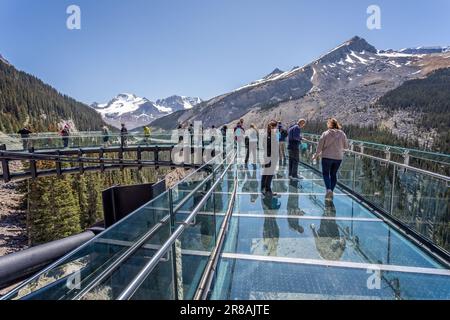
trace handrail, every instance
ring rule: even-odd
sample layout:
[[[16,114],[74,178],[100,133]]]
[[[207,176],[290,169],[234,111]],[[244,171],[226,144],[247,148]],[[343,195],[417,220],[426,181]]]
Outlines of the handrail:
[[[73,299],[75,300],[79,300],[88,292],[99,284],[105,279],[121,265],[121,263],[131,256],[134,253],[145,243],[155,235],[158,230],[170,220],[170,214],[165,216],[146,233],[140,238],[121,255],[111,264],[93,281],[78,293]]]
[[[424,154],[432,156],[436,156],[446,158],[450,161],[450,155],[446,154],[428,151],[425,151],[414,149],[391,145],[378,144],[378,143],[371,142],[359,140],[350,139],[348,140],[352,142],[356,145],[360,145],[362,144],[366,146],[380,147],[380,149],[373,149],[375,150],[384,151],[388,147],[391,151],[396,149],[399,150],[403,151],[402,153],[398,152],[397,154],[404,154],[405,151],[418,153],[419,154]],[[309,133],[303,133],[304,136],[308,136],[316,138],[320,138],[320,135]],[[420,158],[420,159],[432,161],[436,161],[436,160],[429,158]],[[446,163],[444,163],[450,165],[450,162]],[[417,158],[416,155],[415,158]]]
[[[234,185],[229,206],[226,213],[217,237],[218,241],[211,254],[203,274],[196,292],[194,296],[193,300],[205,300],[209,291],[217,265],[220,254],[220,250],[222,249],[224,243],[225,235],[227,231],[228,224],[232,213],[237,192],[238,185],[237,174],[235,174],[234,179]]]
[[[372,159],[385,163],[394,165],[402,168],[420,173],[434,177],[443,180],[450,182],[450,177],[422,169],[414,167],[401,163],[386,159],[373,156],[347,149],[345,152],[354,154],[360,156],[366,157]],[[303,138],[304,141],[314,144],[318,144],[318,142],[313,141]]]
[[[156,266],[160,260],[168,251],[176,240],[182,233],[191,222],[209,198],[214,191],[218,184],[220,183],[230,167],[234,163],[231,161],[220,176],[211,187],[210,189],[189,215],[184,221],[174,232],[169,238],[155,254],[151,259],[141,270],[137,275],[130,283],[120,294],[117,299],[120,300],[125,300],[130,298],[136,291]],[[234,160],[235,155],[234,153],[233,158]]]
[[[95,236],[94,238],[87,242],[82,245],[76,249],[68,253],[36,274],[25,281],[20,285],[16,288],[2,297],[0,297],[0,300],[7,300],[18,290],[25,287],[29,281],[38,279],[41,275],[51,270],[59,265],[72,255],[80,251],[104,235],[107,231],[116,226],[124,223],[130,219],[136,212],[144,208],[153,202],[162,197],[170,191],[168,190],[163,193],[159,195],[155,198],[135,210],[124,218],[118,221],[109,228]],[[186,177],[193,175],[221,155],[219,155],[206,163],[201,167]],[[173,188],[186,179],[184,179],[171,187]],[[152,230],[145,234],[148,235]],[[208,180],[206,179],[201,184]],[[163,217],[162,220],[163,220],[167,217]],[[223,163],[227,160],[225,160],[221,163]]]

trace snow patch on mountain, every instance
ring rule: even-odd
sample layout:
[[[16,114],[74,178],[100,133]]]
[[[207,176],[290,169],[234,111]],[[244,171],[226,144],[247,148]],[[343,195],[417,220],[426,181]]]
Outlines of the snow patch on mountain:
[[[90,106],[102,115],[103,119],[108,123],[119,128],[121,123],[125,123],[128,128],[131,129],[148,124],[152,121],[161,117],[172,113],[179,110],[184,110],[191,109],[203,100],[197,97],[190,97],[173,95],[173,96],[163,99],[158,99],[155,103],[143,97],[139,97],[134,94],[126,93],[121,93],[107,103],[100,104],[94,103]]]

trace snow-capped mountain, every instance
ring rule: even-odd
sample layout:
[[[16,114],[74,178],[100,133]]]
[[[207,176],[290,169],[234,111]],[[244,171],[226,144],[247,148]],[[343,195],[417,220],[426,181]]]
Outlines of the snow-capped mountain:
[[[402,49],[398,52],[409,54],[427,54],[442,53],[449,52],[450,50],[450,46],[444,46],[446,47],[440,46],[436,46],[432,47],[426,47],[408,48]]]
[[[103,104],[94,103],[90,106],[101,114],[105,122],[117,127],[120,127],[121,123],[125,123],[128,129],[131,129],[148,124],[156,119],[176,111],[193,108],[196,104],[201,102],[201,98],[196,98],[176,96],[175,95],[165,99],[160,99],[155,103],[146,98],[135,96],[137,95],[126,93],[121,93],[107,103]]]
[[[202,102],[202,100],[201,99],[197,97],[193,98],[190,97],[174,95],[164,99],[159,99],[156,101],[156,105],[171,109],[170,113],[171,112],[173,112],[181,110],[187,110],[192,108],[196,105]]]
[[[277,69],[261,79],[202,103],[199,107],[176,114],[176,119],[172,116],[158,119],[152,124],[161,128],[170,129],[181,123],[199,120],[206,126],[227,124],[242,117],[247,124],[254,123],[261,126],[270,119],[280,119],[287,124],[301,117],[308,119],[320,120],[332,116],[337,117],[347,124],[369,124],[378,125],[392,116],[373,106],[377,100],[388,92],[402,85],[405,81],[424,77],[436,69],[450,67],[450,54],[448,47],[393,50],[380,51],[360,37],[354,37],[302,67],[297,67],[285,72]]]

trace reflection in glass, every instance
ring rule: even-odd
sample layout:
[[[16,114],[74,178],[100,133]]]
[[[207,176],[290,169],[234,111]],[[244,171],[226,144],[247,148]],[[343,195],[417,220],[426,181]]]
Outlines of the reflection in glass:
[[[340,235],[339,227],[335,219],[329,219],[336,217],[336,209],[333,202],[326,202],[323,217],[326,219],[322,219],[317,230],[315,224],[311,224],[311,228],[313,233],[317,249],[322,258],[326,260],[340,260],[345,250],[346,246],[346,241],[344,237]]]
[[[264,248],[268,256],[277,256],[277,251],[280,234],[279,228],[275,217],[264,217],[263,240]],[[261,198],[262,206],[265,214],[270,214],[271,210],[278,210],[281,206],[281,205],[277,198],[271,195],[268,195]]]

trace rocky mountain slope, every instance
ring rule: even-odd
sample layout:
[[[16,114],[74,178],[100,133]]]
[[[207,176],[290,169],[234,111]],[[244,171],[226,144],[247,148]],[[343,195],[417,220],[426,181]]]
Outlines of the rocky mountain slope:
[[[177,113],[176,117],[164,117],[152,122],[152,126],[167,129],[173,128],[180,122],[202,120],[205,126],[226,124],[243,117],[247,123],[262,125],[270,119],[280,119],[287,124],[301,117],[313,120],[320,120],[332,116],[339,118],[344,124],[379,125],[385,120],[395,117],[408,117],[408,111],[400,110],[396,113],[388,113],[385,108],[376,107],[376,101],[388,92],[398,87],[406,81],[424,77],[434,70],[450,66],[450,53],[447,48],[433,49],[404,49],[400,51],[389,50],[380,51],[360,37],[355,37],[308,64],[285,72],[277,69],[267,76],[250,84],[205,102],[190,110]]]

